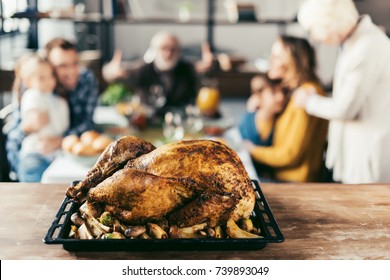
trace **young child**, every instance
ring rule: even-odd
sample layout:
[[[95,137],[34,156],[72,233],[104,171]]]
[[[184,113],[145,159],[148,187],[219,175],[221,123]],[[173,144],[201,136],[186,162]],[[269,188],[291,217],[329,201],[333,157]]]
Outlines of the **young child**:
[[[52,67],[48,62],[37,55],[33,55],[24,60],[20,66],[19,73],[21,81],[25,90],[22,96],[20,104],[22,127],[24,120],[32,118],[43,120],[40,129],[27,135],[23,140],[20,154],[20,158],[26,160],[29,154],[41,154],[41,166],[37,166],[38,174],[30,174],[26,177],[23,170],[19,170],[21,181],[39,181],[43,172],[54,158],[57,151],[55,151],[48,154],[44,152],[44,148],[39,146],[39,137],[43,136],[56,137],[62,136],[69,126],[69,109],[65,100],[53,94],[53,91],[56,85],[56,79]],[[36,178],[33,180],[29,179]]]
[[[286,103],[286,98],[279,81],[272,80],[266,75],[257,75],[251,79],[251,88],[252,94],[247,103],[247,109],[248,111],[244,116],[239,126],[240,131],[243,139],[249,140],[254,144],[260,146],[272,146],[272,141],[274,121],[278,113],[282,112]]]

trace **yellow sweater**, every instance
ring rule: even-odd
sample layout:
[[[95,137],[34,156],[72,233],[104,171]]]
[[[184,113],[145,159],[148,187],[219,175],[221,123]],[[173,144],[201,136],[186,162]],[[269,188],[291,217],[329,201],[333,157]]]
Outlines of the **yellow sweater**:
[[[319,180],[322,159],[327,132],[328,122],[322,119],[308,115],[303,108],[296,107],[292,96],[285,110],[277,119],[275,122],[273,141],[272,147],[256,147],[251,153],[252,158],[259,163],[269,166],[274,170],[275,179],[285,181],[298,181],[302,182],[315,181]],[[314,86],[319,94],[324,95],[323,91],[318,85],[305,83],[302,87],[310,86]]]

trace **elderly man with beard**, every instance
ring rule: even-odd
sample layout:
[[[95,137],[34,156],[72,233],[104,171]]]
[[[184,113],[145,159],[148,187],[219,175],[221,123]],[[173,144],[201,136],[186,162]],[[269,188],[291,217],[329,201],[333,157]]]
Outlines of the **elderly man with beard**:
[[[103,67],[103,76],[106,81],[111,82],[116,80],[125,79],[135,92],[141,99],[142,103],[155,109],[157,114],[162,114],[173,107],[181,107],[191,103],[195,100],[198,85],[197,78],[197,72],[203,72],[211,66],[213,58],[210,51],[206,56],[204,51],[202,60],[195,65],[184,60],[181,56],[181,50],[180,43],[176,36],[168,32],[163,31],[154,35],[151,41],[149,49],[144,57],[145,62],[141,65],[134,69],[126,70],[121,66],[122,52],[116,51],[112,60]]]

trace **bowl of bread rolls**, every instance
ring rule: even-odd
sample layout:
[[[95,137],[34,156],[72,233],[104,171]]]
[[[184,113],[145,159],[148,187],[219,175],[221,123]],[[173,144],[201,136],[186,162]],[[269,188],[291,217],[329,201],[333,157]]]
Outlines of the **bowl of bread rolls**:
[[[65,155],[69,157],[73,160],[85,166],[92,167],[96,162],[100,155],[105,149],[113,140],[111,137],[105,135],[95,131],[90,130],[85,132],[79,136],[75,135],[69,135],[64,138],[62,142],[62,149]]]

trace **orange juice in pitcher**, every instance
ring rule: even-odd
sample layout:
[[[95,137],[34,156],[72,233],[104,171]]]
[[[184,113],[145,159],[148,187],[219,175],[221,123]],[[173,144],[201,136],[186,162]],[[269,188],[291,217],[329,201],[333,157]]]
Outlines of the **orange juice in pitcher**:
[[[219,90],[215,84],[211,84],[209,85],[205,85],[201,87],[198,93],[196,101],[196,105],[201,113],[202,115],[209,116],[214,116],[218,113],[218,109],[220,101],[220,94]]]

